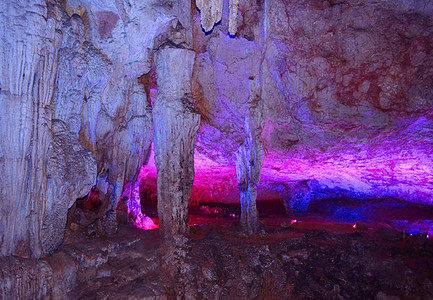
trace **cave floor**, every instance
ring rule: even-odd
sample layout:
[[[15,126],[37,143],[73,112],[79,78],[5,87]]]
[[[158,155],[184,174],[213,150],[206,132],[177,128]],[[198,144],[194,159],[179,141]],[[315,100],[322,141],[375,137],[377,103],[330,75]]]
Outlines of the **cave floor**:
[[[308,220],[294,223],[288,218],[261,219],[261,235],[256,237],[247,237],[240,234],[235,219],[226,218],[226,222],[216,221],[212,224],[191,226],[191,251],[185,265],[195,277],[193,285],[197,299],[433,299],[433,241],[422,234],[409,236],[391,228],[359,226],[357,230],[350,224]],[[51,258],[69,256],[78,266],[76,288],[68,295],[72,299],[170,299],[177,297],[176,282],[165,274],[161,265],[158,230],[144,231],[121,225],[118,233],[109,237],[88,236],[80,232],[68,231],[62,248]]]

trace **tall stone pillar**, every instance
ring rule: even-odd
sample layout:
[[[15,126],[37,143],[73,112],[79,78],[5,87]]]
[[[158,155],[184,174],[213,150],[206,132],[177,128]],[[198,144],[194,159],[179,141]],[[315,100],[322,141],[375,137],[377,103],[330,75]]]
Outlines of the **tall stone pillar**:
[[[246,233],[250,235],[258,233],[259,224],[258,219],[258,213],[256,205],[257,191],[257,186],[260,180],[263,158],[263,148],[260,136],[262,129],[262,109],[260,77],[259,76],[249,80],[250,90],[250,95],[248,101],[247,114],[245,118],[244,130],[246,135],[244,142],[238,149],[236,153],[236,170],[238,185],[240,192],[241,214],[240,222],[241,226]]]
[[[250,135],[244,142],[244,143],[238,150],[236,154],[236,167],[238,186],[240,193],[241,213],[240,222],[241,226],[246,233],[250,235],[256,234],[258,231],[258,213],[256,205],[257,191],[257,186],[259,182],[262,163],[263,152],[261,144],[257,143],[254,143]]]
[[[155,159],[157,170],[157,188],[159,221],[163,244],[170,246],[182,246],[189,234],[188,217],[188,208],[194,176],[194,151],[196,136],[200,121],[200,116],[194,108],[191,91],[191,81],[195,56],[195,51],[180,48],[165,48],[157,51],[155,57],[158,92],[153,110]]]

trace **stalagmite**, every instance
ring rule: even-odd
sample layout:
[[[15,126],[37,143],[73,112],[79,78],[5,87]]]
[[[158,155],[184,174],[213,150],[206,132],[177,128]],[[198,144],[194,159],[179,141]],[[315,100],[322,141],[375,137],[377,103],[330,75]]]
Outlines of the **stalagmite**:
[[[166,242],[183,243],[182,241],[189,233],[187,214],[194,174],[194,150],[196,135],[199,126],[200,116],[195,110],[192,102],[191,87],[191,79],[195,55],[194,51],[177,48],[166,48],[156,52],[156,67],[158,91],[153,110],[154,128],[155,161],[158,172],[157,188],[158,192],[158,211],[160,222],[161,233]]]
[[[248,113],[245,118],[245,123],[244,128],[246,135],[244,142],[239,148],[236,154],[236,172],[238,183],[238,187],[240,191],[241,213],[241,217],[240,224],[247,234],[256,234],[258,230],[258,213],[256,205],[257,191],[257,186],[260,180],[263,158],[263,147],[260,139],[262,115],[259,105],[261,105],[260,90],[260,85],[257,77],[249,80],[250,86],[250,96],[248,102]]]
[[[129,182],[126,184],[121,198],[126,198],[127,219],[130,224],[137,228],[147,230],[151,230],[157,228],[157,227],[151,218],[145,215],[142,211],[140,195],[140,188],[139,179]]]

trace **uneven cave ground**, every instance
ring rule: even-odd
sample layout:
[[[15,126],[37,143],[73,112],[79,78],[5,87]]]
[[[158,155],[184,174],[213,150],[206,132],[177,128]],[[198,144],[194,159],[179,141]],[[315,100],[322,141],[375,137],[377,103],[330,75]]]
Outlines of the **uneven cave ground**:
[[[311,201],[307,211],[301,216],[297,213],[287,213],[281,201],[257,201],[260,218],[260,235],[251,237],[243,235],[238,226],[240,207],[239,203],[205,203],[190,209],[189,216],[191,239],[191,249],[185,265],[194,275],[193,285],[197,299],[431,299],[433,295],[433,240],[430,236],[433,226],[433,209],[390,198],[361,200],[339,198]],[[61,259],[65,254],[73,259],[68,261],[77,268],[77,285],[70,295],[71,299],[148,299],[175,298],[179,294],[176,288],[176,279],[166,275],[161,264],[159,229],[141,230],[122,223],[117,234],[110,236],[99,236],[93,231],[72,230],[69,224],[63,245],[49,260]],[[149,200],[142,204],[143,210],[158,225],[156,209],[149,201],[156,198],[151,195],[143,195],[144,189],[140,198]]]
[[[11,299],[374,299],[432,299],[432,209],[407,203],[433,204],[433,2],[404,0],[318,1],[273,0],[220,0],[198,1],[123,0],[25,1],[8,0],[0,2],[0,48],[0,175],[0,298]],[[155,155],[148,188],[158,179],[158,189],[149,192],[136,178],[153,150]],[[261,219],[257,226],[256,196]],[[242,215],[239,219],[239,200],[242,204]],[[189,203],[189,225],[185,221]],[[311,191],[325,194],[308,196]]]

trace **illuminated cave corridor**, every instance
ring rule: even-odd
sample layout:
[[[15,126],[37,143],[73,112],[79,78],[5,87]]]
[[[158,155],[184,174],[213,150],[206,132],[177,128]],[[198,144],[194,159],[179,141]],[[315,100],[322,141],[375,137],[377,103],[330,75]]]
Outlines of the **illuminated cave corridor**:
[[[0,1],[0,266],[0,299],[433,299],[433,2],[422,0],[302,0],[61,0]]]

